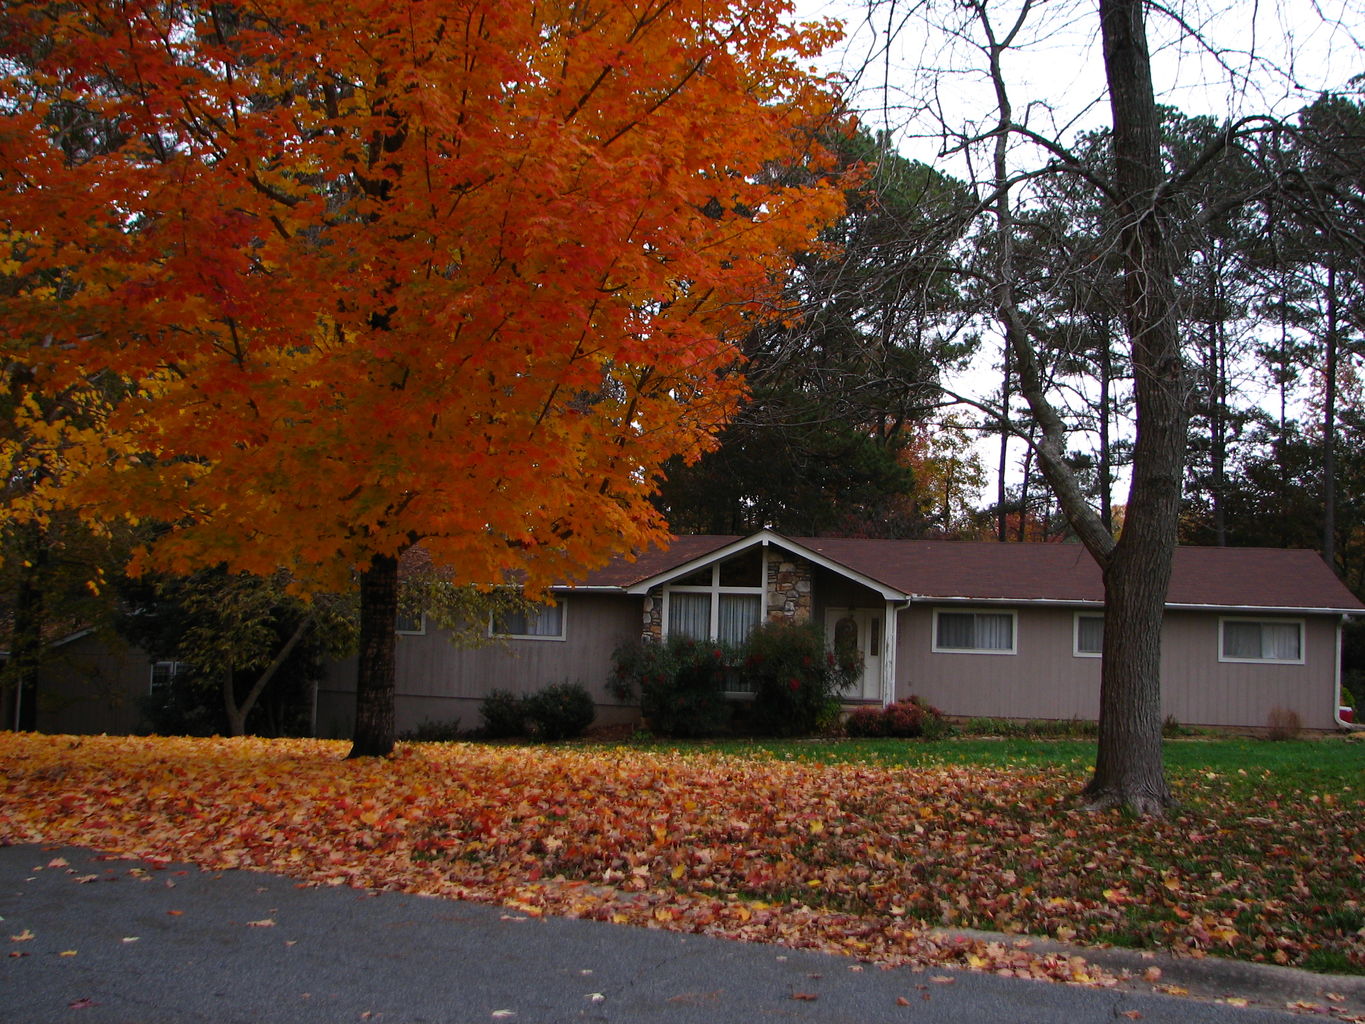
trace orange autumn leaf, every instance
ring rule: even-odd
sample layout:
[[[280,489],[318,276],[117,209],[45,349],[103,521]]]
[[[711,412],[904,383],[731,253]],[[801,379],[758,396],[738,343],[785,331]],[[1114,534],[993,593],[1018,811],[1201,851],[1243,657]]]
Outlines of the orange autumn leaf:
[[[1201,801],[1190,819],[1143,823],[1137,835],[1123,818],[1058,808],[1078,779],[1057,769],[820,762],[629,747],[402,744],[390,762],[337,761],[344,745],[334,741],[4,735],[0,740],[0,842],[82,846],[167,863],[268,870],[310,885],[343,885],[495,902],[519,918],[554,914],[823,949],[868,961],[928,966],[924,992],[955,983],[948,967],[1101,986],[1116,980],[1079,951],[1003,934],[1002,921],[1033,935],[1055,934],[1088,945],[1110,943],[1131,912],[1152,908],[1152,947],[1283,962],[1304,957],[1327,938],[1313,910],[1333,876],[1355,877],[1351,845],[1365,832],[1365,803],[1357,793],[1332,805],[1308,802],[1296,816],[1245,824],[1246,807]],[[1176,862],[1189,889],[1235,893],[1240,906],[1237,935],[1213,907],[1171,916],[1164,873]],[[1303,877],[1302,892],[1254,902],[1273,874],[1288,871]],[[1247,836],[1282,853],[1239,862],[1237,842]],[[1175,995],[1161,967],[1152,964],[1134,975]],[[68,854],[69,867],[55,869],[79,886],[86,863]],[[1333,829],[1349,839],[1333,850],[1311,840]],[[1104,898],[1118,876],[1125,878],[1122,905]],[[1351,933],[1337,947],[1356,957],[1362,937]],[[1221,837],[1204,851],[1194,824]],[[931,823],[917,813],[926,803],[942,809]],[[1035,837],[1025,849],[1013,841],[1021,830]]]

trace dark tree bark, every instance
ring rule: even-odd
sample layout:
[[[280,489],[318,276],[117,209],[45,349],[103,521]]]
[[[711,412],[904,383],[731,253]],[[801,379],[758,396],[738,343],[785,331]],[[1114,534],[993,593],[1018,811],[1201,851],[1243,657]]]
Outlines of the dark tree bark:
[[[1004,139],[1013,124],[997,57],[1005,44],[992,41],[992,68],[1001,114],[995,157],[997,236],[995,310],[1014,354],[1019,391],[1027,401],[1040,434],[1033,452],[1070,526],[1102,570],[1106,602],[1096,771],[1082,795],[1092,809],[1124,806],[1140,814],[1161,814],[1172,800],[1163,765],[1160,687],[1161,628],[1176,540],[1188,425],[1187,397],[1177,320],[1175,254],[1166,225],[1168,214],[1161,200],[1160,122],[1153,94],[1143,17],[1144,0],[1100,0],[1101,27],[1113,122],[1114,169],[1109,194],[1121,249],[1123,318],[1132,356],[1136,422],[1131,483],[1124,527],[1118,542],[1089,503],[1072,468],[1066,462],[1067,427],[1049,401],[1036,347],[1014,294],[1012,238]]]
[[[1010,350],[1006,347],[1003,358],[1004,371],[1001,392],[1001,414],[998,465],[997,470],[997,540],[1002,543],[1008,541],[1007,495],[1005,479],[1008,465],[1008,444],[1011,434],[1009,419],[1012,379]]]
[[[1131,490],[1123,534],[1102,565],[1106,597],[1098,752],[1095,773],[1083,794],[1094,809],[1122,805],[1142,814],[1159,813],[1172,802],[1161,752],[1160,667],[1161,626],[1175,549],[1188,425],[1187,394],[1176,313],[1175,258],[1159,193],[1163,180],[1159,149],[1160,122],[1153,94],[1144,22],[1144,0],[1100,0],[1101,31],[1113,122],[1114,186],[1122,249],[1125,317],[1133,355],[1136,407],[1136,435]]]
[[[1335,548],[1336,514],[1336,461],[1335,456],[1338,359],[1339,339],[1336,253],[1329,248],[1327,274],[1325,342],[1326,358],[1323,422],[1323,515],[1322,558],[1334,571],[1338,571]]]
[[[395,743],[395,625],[398,609],[398,560],[394,556],[375,555],[360,579],[360,626],[355,723],[352,748],[347,758],[371,756],[385,757],[392,753]]]
[[[43,657],[45,624],[47,611],[45,579],[49,558],[47,539],[40,525],[29,523],[17,527],[20,573],[14,597],[8,673],[12,685],[0,689],[8,706],[0,720],[10,722],[16,731],[34,731],[37,727],[38,672]]]
[[[1111,320],[1107,316],[1103,318],[1099,339],[1099,350],[1100,390],[1098,412],[1099,446],[1098,461],[1098,480],[1101,522],[1105,530],[1112,533],[1113,529],[1112,489],[1113,483],[1112,447],[1110,434],[1111,394],[1113,375],[1111,340]]]

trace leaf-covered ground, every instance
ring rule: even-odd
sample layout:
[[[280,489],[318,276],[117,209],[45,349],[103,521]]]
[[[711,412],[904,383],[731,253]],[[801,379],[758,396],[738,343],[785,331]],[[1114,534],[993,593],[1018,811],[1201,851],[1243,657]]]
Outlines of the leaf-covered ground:
[[[393,760],[343,761],[346,745],[328,742],[4,735],[0,737],[0,842],[72,843],[148,858],[277,871],[311,883],[400,890],[500,902],[525,912],[567,915],[821,948],[890,963],[953,964],[1027,976],[1106,982],[1078,957],[1038,954],[996,941],[945,938],[940,926],[1045,935],[1073,943],[1136,945],[1341,971],[1365,972],[1365,787],[1334,776],[1320,791],[1256,787],[1245,773],[1184,773],[1177,781],[1182,808],[1163,822],[1078,811],[1073,796],[1085,778],[1080,767],[904,766],[624,748],[539,748],[459,744],[401,746]]]

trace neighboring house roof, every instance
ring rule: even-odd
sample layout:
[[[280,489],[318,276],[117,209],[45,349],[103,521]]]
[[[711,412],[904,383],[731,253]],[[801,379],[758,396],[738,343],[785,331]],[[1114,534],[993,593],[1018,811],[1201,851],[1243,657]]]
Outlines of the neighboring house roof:
[[[650,548],[631,563],[621,558],[589,576],[584,586],[641,593],[714,558],[763,543],[775,545],[870,585],[888,598],[1102,605],[1103,587],[1099,569],[1084,547],[1074,543],[1013,543],[843,538],[787,538],[767,530],[746,537],[717,535],[679,536],[666,549]],[[1365,612],[1363,605],[1336,577],[1315,551],[1291,549],[1178,547],[1167,602],[1172,607],[1347,612]]]

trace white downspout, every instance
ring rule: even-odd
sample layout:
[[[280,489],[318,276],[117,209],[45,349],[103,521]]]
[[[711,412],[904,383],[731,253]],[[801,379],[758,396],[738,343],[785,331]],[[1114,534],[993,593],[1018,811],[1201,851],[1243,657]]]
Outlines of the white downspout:
[[[1353,723],[1344,721],[1341,716],[1342,674],[1342,630],[1347,616],[1343,615],[1338,618],[1335,630],[1336,639],[1334,693],[1333,702],[1333,717],[1337,727],[1345,731],[1354,731],[1365,728],[1365,723]]]
[[[885,627],[883,631],[884,649],[882,663],[881,697],[883,706],[888,706],[895,702],[895,686],[896,654],[898,643],[898,629],[899,613],[909,608],[912,600],[908,598],[899,605],[889,599],[885,603]]]

